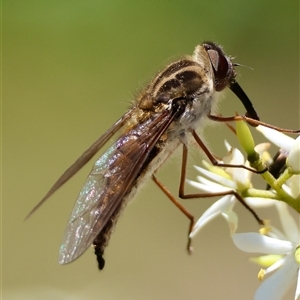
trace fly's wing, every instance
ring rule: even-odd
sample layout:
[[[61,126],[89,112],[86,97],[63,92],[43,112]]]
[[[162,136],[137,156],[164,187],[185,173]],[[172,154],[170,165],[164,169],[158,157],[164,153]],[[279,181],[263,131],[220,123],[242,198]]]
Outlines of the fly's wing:
[[[166,111],[151,119],[149,119],[143,123],[138,125],[130,131],[121,136],[96,162],[83,187],[79,195],[67,226],[60,250],[59,263],[63,264],[71,262],[77,258],[91,245],[93,241],[100,232],[121,202],[123,198],[132,186],[148,156],[157,141],[169,126],[175,115],[168,111]]]
[[[97,140],[69,167],[60,177],[54,184],[48,192],[43,198],[31,211],[27,216],[25,220],[29,218],[48,198],[66,182],[82,168],[101,148],[120,128],[132,114],[132,109],[124,115],[108,130]]]

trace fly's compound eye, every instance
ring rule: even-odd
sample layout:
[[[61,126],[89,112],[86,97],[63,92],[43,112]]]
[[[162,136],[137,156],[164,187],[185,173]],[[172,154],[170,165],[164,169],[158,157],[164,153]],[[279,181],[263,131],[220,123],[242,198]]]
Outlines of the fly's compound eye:
[[[205,43],[204,46],[208,54],[210,61],[212,65],[215,78],[215,90],[219,92],[229,85],[236,75],[233,65],[229,57],[225,55],[223,51],[220,47],[213,43]]]

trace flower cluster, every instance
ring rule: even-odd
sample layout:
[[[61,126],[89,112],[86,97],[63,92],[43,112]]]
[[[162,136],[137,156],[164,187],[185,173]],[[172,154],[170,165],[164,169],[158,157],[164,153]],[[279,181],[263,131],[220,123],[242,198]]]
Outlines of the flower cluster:
[[[200,174],[195,182],[188,179],[188,183],[204,192],[224,192],[228,191],[228,195],[222,197],[206,210],[196,223],[189,237],[194,238],[198,231],[218,215],[223,216],[227,221],[234,244],[242,251],[266,254],[260,257],[251,259],[265,268],[259,271],[258,278],[262,283],[254,295],[254,299],[272,300],[281,299],[293,282],[297,282],[295,294],[295,299],[300,298],[300,236],[299,221],[295,222],[289,211],[293,209],[300,214],[300,137],[294,139],[282,133],[260,125],[256,128],[270,141],[280,148],[280,152],[272,160],[268,150],[270,143],[265,143],[255,146],[253,139],[247,125],[243,122],[237,122],[237,135],[242,147],[247,154],[247,160],[238,149],[232,148],[226,141],[225,143],[228,153],[221,163],[228,165],[243,165],[247,168],[222,168],[214,166],[204,161],[204,167],[195,167]],[[253,208],[271,206],[276,206],[281,222],[282,232],[266,222],[264,226],[259,232],[237,233],[238,217],[233,210],[234,205],[238,199],[233,195],[232,191],[240,195],[245,202],[245,206]],[[251,177],[253,173],[250,168],[254,168],[266,182],[269,188],[264,190],[254,188],[251,182]],[[270,166],[268,171],[266,165]]]

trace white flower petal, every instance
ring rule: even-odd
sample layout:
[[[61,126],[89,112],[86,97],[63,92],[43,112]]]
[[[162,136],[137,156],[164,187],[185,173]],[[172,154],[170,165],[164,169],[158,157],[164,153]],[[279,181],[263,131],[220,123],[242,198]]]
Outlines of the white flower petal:
[[[219,215],[220,215],[220,211],[216,212],[206,216],[206,217],[201,216],[196,223],[191,232],[189,236],[190,238],[194,238],[195,235],[208,223],[213,219]]]
[[[294,142],[293,146],[292,147],[288,156],[287,162],[287,166],[291,167],[292,169],[295,173],[299,173],[300,171],[300,136],[298,136]]]
[[[259,143],[261,144],[256,145],[254,149],[255,149],[255,151],[259,153],[261,156],[264,152],[268,151],[271,145],[270,143]]]
[[[289,187],[289,193],[292,197],[296,199],[298,198],[300,202],[300,175],[293,175],[286,183]]]
[[[300,268],[298,268],[298,275],[296,289],[295,294],[295,298],[293,299],[297,300],[300,296]]]
[[[197,178],[198,182],[211,187],[212,189],[212,190],[217,189],[219,190],[220,188],[224,189],[224,187],[227,191],[228,188],[223,185],[222,185],[218,183],[216,183],[216,182],[206,178],[207,177],[200,176],[195,177]]]
[[[274,205],[276,205],[274,204],[279,201],[276,200],[270,199],[269,198],[251,197],[245,197],[244,199],[245,201],[250,207],[255,208],[270,207]]]
[[[208,178],[222,185],[227,186],[231,188],[235,189],[236,187],[235,183],[231,180],[219,175],[215,173],[213,173],[207,170],[200,167],[195,166],[195,167],[201,174],[206,176]]]
[[[293,244],[288,241],[280,240],[262,235],[258,233],[242,233],[238,234],[233,234],[232,237],[235,244],[240,250],[247,252],[255,252],[267,254],[285,254],[290,252],[293,248]]]
[[[236,164],[234,165],[244,164],[245,160],[245,159],[243,155],[239,149],[235,148],[231,148],[231,149],[223,159],[223,162],[227,164]]]
[[[274,271],[280,267],[285,263],[287,262],[287,256],[284,256],[284,257],[278,260],[270,266],[265,270],[265,274],[267,274]]]
[[[228,212],[223,212],[222,215],[226,220],[228,224],[230,232],[231,235],[235,233],[237,229],[238,220],[238,216],[237,215],[234,211],[230,210],[226,211]]]
[[[208,208],[202,215],[196,223],[190,235],[190,238],[193,238],[200,229],[215,217],[220,214],[221,214],[222,211],[226,211],[227,206],[228,207],[232,207],[232,203],[231,203],[235,198],[230,195],[226,195],[217,201]]]
[[[288,151],[292,148],[293,145],[295,140],[292,138],[282,133],[270,128],[265,127],[261,125],[260,125],[255,128],[259,131],[267,138],[276,145],[280,148],[282,148]]]
[[[239,189],[249,188],[251,185],[248,179],[250,177],[248,176],[250,172],[244,169],[240,168],[231,168],[232,170],[231,172],[233,180],[234,180],[238,189],[241,188]],[[227,173],[228,171],[229,167],[228,169],[227,167]]]
[[[294,281],[297,270],[297,265],[290,258],[289,261],[285,262],[277,271],[268,278],[264,280],[260,287],[257,290],[254,296],[254,300],[281,300],[288,289]]]
[[[196,188],[201,190],[202,192],[206,192],[212,194],[214,191],[215,193],[222,192],[230,191],[233,190],[220,185],[214,185],[216,186],[203,184],[202,183],[190,180],[186,180],[187,183]]]
[[[249,174],[250,172],[245,169],[241,168],[228,167],[226,168],[225,169],[226,173],[230,174],[232,178],[233,182],[238,182],[237,186],[245,187],[246,186],[250,185],[249,180],[250,176]],[[235,165],[245,165],[245,159],[243,155],[240,150],[236,148],[232,148],[228,153],[223,159],[224,164]]]
[[[271,225],[267,226],[271,230],[266,234],[270,237],[275,238],[281,240],[287,240],[287,238],[284,234],[284,233],[279,230],[275,227]]]
[[[291,188],[287,183],[288,181],[282,185],[282,188],[286,194],[287,193],[289,196],[293,197],[292,189]],[[289,180],[294,177],[293,175]]]
[[[232,147],[227,140],[224,140],[225,147],[227,151],[231,151],[230,150]]]
[[[286,203],[279,201],[275,204],[277,209],[279,213],[279,215],[283,229],[284,232],[288,240],[293,242],[296,244],[300,243],[299,228],[294,219],[290,214],[288,210],[288,207]]]
[[[232,181],[225,178],[223,179],[225,180],[220,179],[220,181],[216,182],[201,176],[198,176],[196,177],[199,182],[209,186],[212,188],[211,192],[216,192],[215,188],[218,191],[222,191],[226,190],[227,191],[236,190],[236,184]]]

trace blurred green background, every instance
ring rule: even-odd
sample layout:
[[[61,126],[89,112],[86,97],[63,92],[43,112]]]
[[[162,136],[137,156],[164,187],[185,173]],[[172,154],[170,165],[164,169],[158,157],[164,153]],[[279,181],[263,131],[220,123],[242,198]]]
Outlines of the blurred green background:
[[[106,253],[106,268],[98,272],[92,248],[71,265],[61,266],[57,263],[58,251],[65,226],[77,195],[91,167],[87,166],[25,223],[24,217],[44,195],[56,179],[80,154],[125,112],[136,94],[166,63],[184,54],[192,54],[195,46],[205,40],[212,40],[223,45],[226,53],[236,57],[236,61],[254,69],[239,67],[238,81],[252,100],[263,121],[287,128],[299,128],[299,1],[287,1],[103,1],[15,1],[2,1],[2,26],[3,126],[2,279],[3,299],[242,299],[251,299],[259,283],[256,277],[259,267],[249,263],[247,254],[239,251],[232,245],[226,223],[221,217],[208,225],[194,240],[194,253],[190,257],[185,250],[188,221],[150,181],[140,192],[121,217]],[[224,136],[234,143],[235,139],[223,125],[208,130],[205,138],[212,150],[220,156],[226,152],[223,143]],[[176,196],[178,188],[180,156],[176,155],[159,173],[159,177]],[[239,230],[253,231],[258,229],[255,219],[238,203],[235,208],[240,217]],[[228,92],[220,107],[222,114],[233,115],[236,110],[244,114],[243,107],[232,93]],[[197,217],[214,202],[211,198],[184,202]],[[202,156],[194,152],[189,169],[189,177],[194,178],[192,164],[199,164]],[[262,218],[276,218],[274,210],[258,211]],[[255,133],[258,142],[263,139]]]

